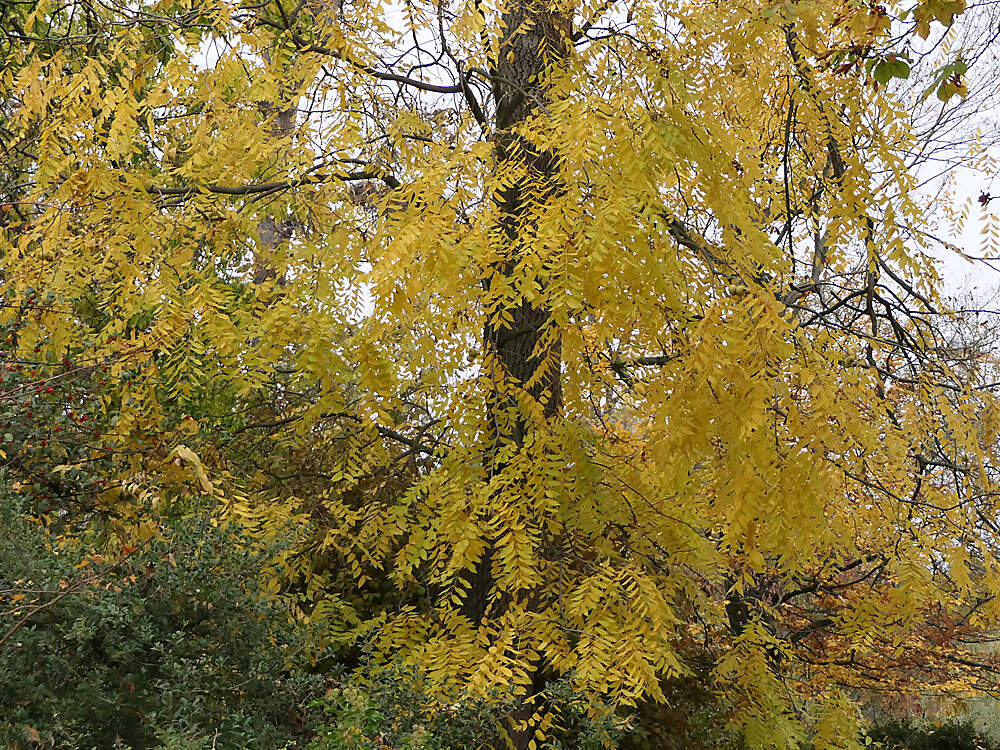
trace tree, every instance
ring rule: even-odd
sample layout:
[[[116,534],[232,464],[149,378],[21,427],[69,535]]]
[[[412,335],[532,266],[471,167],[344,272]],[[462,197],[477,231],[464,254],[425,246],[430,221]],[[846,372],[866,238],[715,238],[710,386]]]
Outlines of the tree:
[[[914,140],[906,108],[885,84],[910,72],[901,57],[910,38],[947,34],[962,0],[868,6],[831,0],[783,3],[423,3],[396,6],[166,1],[150,5],[73,5],[21,11],[4,83],[5,119],[24,196],[3,227],[4,315],[49,292],[61,307],[31,305],[11,351],[58,362],[67,351],[107,368],[108,490],[99,499],[113,509],[136,501],[153,511],[199,488],[264,538],[294,520],[313,524],[310,544],[281,560],[295,605],[347,643],[365,634],[379,652],[420,668],[432,684],[459,681],[474,698],[512,690],[522,701],[505,728],[515,747],[528,747],[555,720],[540,696],[554,677],[618,704],[663,699],[663,686],[707,654],[748,747],[851,747],[861,735],[850,690],[969,689],[995,666],[962,652],[961,641],[996,625],[995,446],[997,419],[991,390],[969,380],[942,345],[946,310],[919,229],[928,221],[906,161]],[[951,58],[934,84],[943,101],[962,93],[965,62]],[[155,511],[120,532],[142,536],[156,533]]]

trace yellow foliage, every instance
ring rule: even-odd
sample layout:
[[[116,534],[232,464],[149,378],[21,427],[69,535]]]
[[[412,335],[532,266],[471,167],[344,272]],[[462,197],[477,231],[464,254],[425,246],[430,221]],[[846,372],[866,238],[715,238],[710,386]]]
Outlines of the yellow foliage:
[[[116,470],[149,483],[118,486],[103,499],[126,519],[129,498],[187,491],[222,498],[225,517],[265,539],[295,532],[296,542],[274,562],[272,585],[336,643],[368,636],[381,658],[403,658],[441,686],[459,680],[471,696],[507,688],[527,695],[541,666],[569,676],[577,689],[624,705],[662,696],[662,681],[688,673],[684,652],[696,639],[718,658],[713,677],[738,708],[735,724],[751,747],[853,747],[861,725],[844,688],[967,686],[978,672],[956,658],[955,638],[996,626],[1000,563],[994,536],[996,405],[990,392],[946,356],[937,324],[942,306],[933,263],[903,230],[928,221],[904,162],[915,138],[900,102],[823,62],[837,53],[891,41],[887,11],[839,0],[712,2],[559,3],[513,29],[510,12],[536,13],[534,3],[413,2],[415,33],[440,52],[429,72],[393,60],[409,46],[390,7],[379,3],[291,9],[213,0],[198,4],[199,25],[186,22],[170,4],[148,17],[110,6],[101,11],[111,28],[100,52],[26,45],[0,93],[15,102],[3,138],[31,154],[21,214],[3,214],[0,265],[4,301],[51,293],[73,313],[39,307],[18,346],[22,355],[80,349],[110,383]],[[517,67],[528,55],[534,66],[528,90],[501,101],[499,66]],[[964,2],[922,2],[914,15],[920,35],[932,19],[949,25]],[[518,50],[533,24],[552,37],[541,52]],[[579,35],[568,43],[553,18],[564,18]],[[511,340],[530,340],[515,364]],[[4,304],[0,320],[22,314]]]

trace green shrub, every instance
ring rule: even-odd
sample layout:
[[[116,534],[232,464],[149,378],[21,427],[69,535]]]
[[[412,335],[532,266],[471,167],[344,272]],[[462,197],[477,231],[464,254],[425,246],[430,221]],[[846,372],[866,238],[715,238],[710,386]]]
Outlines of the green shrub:
[[[951,719],[942,723],[933,723],[908,719],[891,719],[876,722],[868,732],[872,742],[888,750],[998,750],[998,746],[993,742],[979,733],[973,723],[967,720]]]
[[[50,548],[45,535],[25,517],[17,499],[0,489],[0,639],[33,608],[46,603],[0,649],[0,747],[111,748],[265,748],[272,750],[305,735],[303,706],[321,692],[317,679],[287,666],[296,645],[285,610],[262,595],[258,581],[262,560],[248,552],[237,535],[219,530],[203,517],[169,520],[163,538],[152,540],[117,567],[98,561],[79,569],[84,556]],[[82,587],[79,582],[96,573],[103,573]]]

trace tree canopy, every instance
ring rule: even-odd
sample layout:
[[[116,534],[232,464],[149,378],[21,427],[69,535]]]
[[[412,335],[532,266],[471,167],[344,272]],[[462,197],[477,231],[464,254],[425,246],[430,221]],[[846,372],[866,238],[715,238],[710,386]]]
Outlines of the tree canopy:
[[[0,363],[5,471],[53,537],[113,556],[161,533],[165,515],[206,514],[273,549],[266,585],[348,661],[363,642],[376,663],[394,662],[470,700],[510,700],[505,734],[514,747],[533,747],[559,722],[544,689],[558,679],[611,707],[665,701],[671,683],[701,670],[731,705],[731,726],[749,747],[850,748],[862,741],[861,693],[972,693],[995,683],[996,658],[968,648],[998,626],[997,414],[991,361],[958,334],[970,319],[945,301],[933,255],[935,205],[920,188],[920,167],[964,95],[972,59],[953,34],[966,2],[559,0],[357,2],[199,0],[2,2],[0,6],[0,201]],[[964,138],[961,158],[981,158],[982,146]],[[921,107],[938,114],[929,127],[914,114]],[[921,91],[902,89],[913,70]]]

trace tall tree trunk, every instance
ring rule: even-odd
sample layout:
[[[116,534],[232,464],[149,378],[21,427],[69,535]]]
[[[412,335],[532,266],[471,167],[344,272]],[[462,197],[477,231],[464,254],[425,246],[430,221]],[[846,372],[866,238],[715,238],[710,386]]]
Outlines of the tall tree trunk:
[[[548,100],[542,74],[568,56],[570,27],[569,19],[550,10],[546,0],[516,0],[503,18],[507,32],[494,72],[494,95],[496,106],[495,138],[499,169],[521,172],[521,177],[493,196],[500,210],[498,232],[503,244],[503,254],[487,283],[490,290],[507,285],[533,236],[531,217],[561,192],[556,154],[541,149],[514,131],[539,108],[544,108]],[[546,330],[551,313],[543,304],[522,298],[497,312],[485,325],[484,340],[488,361],[503,367],[500,377],[524,391],[541,406],[546,420],[556,415],[561,407],[561,339],[556,331]],[[531,426],[529,417],[516,414],[515,398],[504,396],[502,386],[490,407],[497,442],[521,446]],[[491,461],[491,470],[503,468]]]
[[[495,138],[499,169],[522,174],[517,180],[493,196],[500,213],[497,233],[503,245],[502,255],[485,284],[488,292],[507,287],[532,236],[532,216],[560,193],[557,155],[539,148],[515,131],[549,101],[543,74],[568,56],[570,47],[570,18],[553,10],[549,0],[514,0],[502,18],[507,32],[494,68]],[[538,405],[545,421],[557,416],[561,405],[561,338],[557,331],[548,330],[551,312],[543,303],[521,299],[510,302],[487,321],[484,332],[486,362],[499,382],[489,406],[491,445],[484,461],[490,476],[501,472],[505,465],[496,457],[499,449],[522,446],[532,427],[532,417],[520,411],[514,394],[518,389]],[[507,592],[491,601],[493,556],[488,552],[472,573],[465,611],[474,621],[500,614],[515,592]],[[524,705],[509,718],[502,746],[522,750],[528,747],[534,731],[515,728],[533,713],[527,698],[541,687],[544,664],[537,664],[533,682]],[[530,598],[532,592],[516,592]]]

